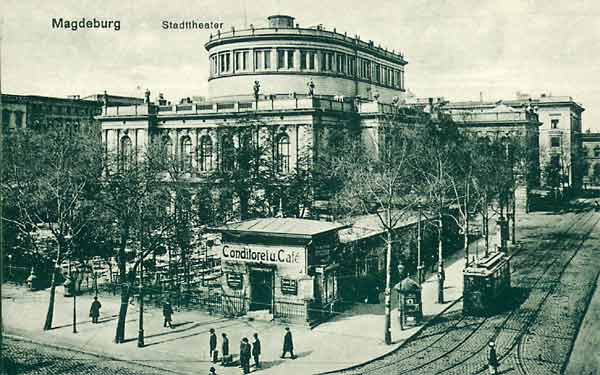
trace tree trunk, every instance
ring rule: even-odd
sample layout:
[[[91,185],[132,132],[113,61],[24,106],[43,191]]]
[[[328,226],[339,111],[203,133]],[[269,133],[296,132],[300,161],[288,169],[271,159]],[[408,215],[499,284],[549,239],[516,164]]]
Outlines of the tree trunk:
[[[51,279],[50,290],[50,295],[48,308],[46,318],[44,325],[43,330],[50,330],[52,327],[53,315],[55,299],[55,294],[56,284],[55,286],[56,278],[56,270],[57,266],[55,265],[52,275]]]
[[[463,247],[465,259],[465,266],[468,266],[469,262],[469,224],[468,213],[465,217],[464,234],[463,242]]]
[[[61,247],[59,242],[58,246],[56,259],[52,273],[50,287],[50,292],[48,308],[43,330],[50,330],[52,327],[55,300],[56,278],[56,274],[58,267],[60,263],[61,251]]]
[[[387,229],[386,258],[386,279],[384,299],[385,311],[385,323],[384,332],[385,342],[388,346],[392,343],[391,330],[391,267],[392,245],[391,230],[390,228]]]
[[[123,343],[125,339],[125,324],[130,294],[130,286],[128,282],[126,271],[126,256],[125,252],[128,235],[128,230],[126,230],[126,235],[122,237],[117,260],[119,271],[119,282],[121,286],[121,302],[115,336],[115,344]]]

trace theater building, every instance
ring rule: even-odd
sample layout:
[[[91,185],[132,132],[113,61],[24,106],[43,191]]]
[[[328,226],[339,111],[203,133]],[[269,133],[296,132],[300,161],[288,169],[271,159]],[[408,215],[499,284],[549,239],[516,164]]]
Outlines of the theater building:
[[[200,182],[215,171],[227,172],[236,167],[232,156],[247,143],[258,147],[269,142],[278,173],[285,174],[294,170],[301,158],[316,158],[341,136],[363,139],[374,150],[382,139],[378,131],[383,117],[393,109],[398,109],[397,121],[416,121],[414,116],[402,112],[416,112],[409,108],[401,109],[404,92],[404,68],[407,63],[402,54],[382,48],[371,41],[367,42],[323,27],[302,28],[295,24],[292,16],[270,16],[266,27],[220,32],[212,35],[205,45],[210,68],[208,75],[209,99],[202,101],[184,100],[171,103],[162,96],[152,102],[148,91],[143,104],[106,105],[98,119],[102,122],[102,137],[107,152],[140,157],[151,142],[161,142],[168,156],[180,161],[180,166],[191,182]]]
[[[222,235],[219,252],[223,272],[221,281],[224,304],[230,303],[237,305],[238,314],[266,318],[271,318],[309,324],[315,324],[324,319],[332,310],[339,297],[337,274],[338,265],[334,259],[339,246],[338,231],[346,226],[338,223],[292,218],[261,218],[234,223],[211,229]]]

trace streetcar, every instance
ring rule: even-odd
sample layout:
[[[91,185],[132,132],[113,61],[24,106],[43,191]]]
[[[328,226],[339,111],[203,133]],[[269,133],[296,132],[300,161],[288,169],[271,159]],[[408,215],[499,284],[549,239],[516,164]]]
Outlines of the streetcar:
[[[482,258],[471,264],[463,271],[464,277],[463,300],[463,315],[487,316],[492,315],[504,309],[511,286],[510,273],[510,259],[504,252],[493,252],[486,257]]]

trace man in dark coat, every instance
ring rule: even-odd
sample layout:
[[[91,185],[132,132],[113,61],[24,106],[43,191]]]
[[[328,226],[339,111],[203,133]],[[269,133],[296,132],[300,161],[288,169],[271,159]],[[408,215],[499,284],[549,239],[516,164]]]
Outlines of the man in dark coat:
[[[297,357],[294,355],[293,348],[293,342],[292,335],[288,326],[285,328],[286,332],[284,337],[283,350],[283,354],[282,352],[281,358],[285,358],[285,355],[289,352],[291,356],[292,359],[295,359]]]
[[[498,362],[497,355],[495,347],[495,343],[496,342],[492,341],[489,343],[488,360],[488,365],[490,372],[491,375],[495,375],[498,374],[498,368],[499,364]]]
[[[92,323],[98,323],[98,319],[100,314],[101,303],[98,300],[98,298],[99,297],[95,296],[90,309],[90,316],[92,319]]]
[[[167,327],[167,325],[171,328],[173,328],[172,323],[171,325],[173,310],[170,301],[165,301],[163,305],[164,326],[165,327]]]
[[[222,365],[225,366],[229,365],[231,361],[229,355],[229,340],[226,334],[227,333],[222,333]]]
[[[217,348],[217,337],[213,328],[212,328],[208,331],[210,332],[209,343],[209,355],[210,361],[215,362],[215,360],[214,355]]]
[[[251,348],[248,340],[245,336],[242,340],[240,347],[240,360],[243,371],[244,374],[248,374],[250,371],[250,366]]]
[[[252,355],[254,359],[255,364],[255,368],[260,368],[260,363],[259,359],[261,352],[261,343],[256,332],[253,336],[254,337],[254,341],[252,347]]]

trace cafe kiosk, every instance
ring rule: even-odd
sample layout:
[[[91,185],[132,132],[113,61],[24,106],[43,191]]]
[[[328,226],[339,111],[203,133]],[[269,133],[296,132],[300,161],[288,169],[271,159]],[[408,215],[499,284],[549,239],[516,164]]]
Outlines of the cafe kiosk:
[[[259,319],[273,319],[313,325],[325,319],[332,313],[338,298],[337,265],[334,260],[339,241],[338,231],[347,226],[337,223],[294,218],[260,218],[222,226],[211,230],[221,234],[221,243],[218,253],[221,259],[223,273],[221,282],[224,301],[238,301],[240,315],[246,315]]]

